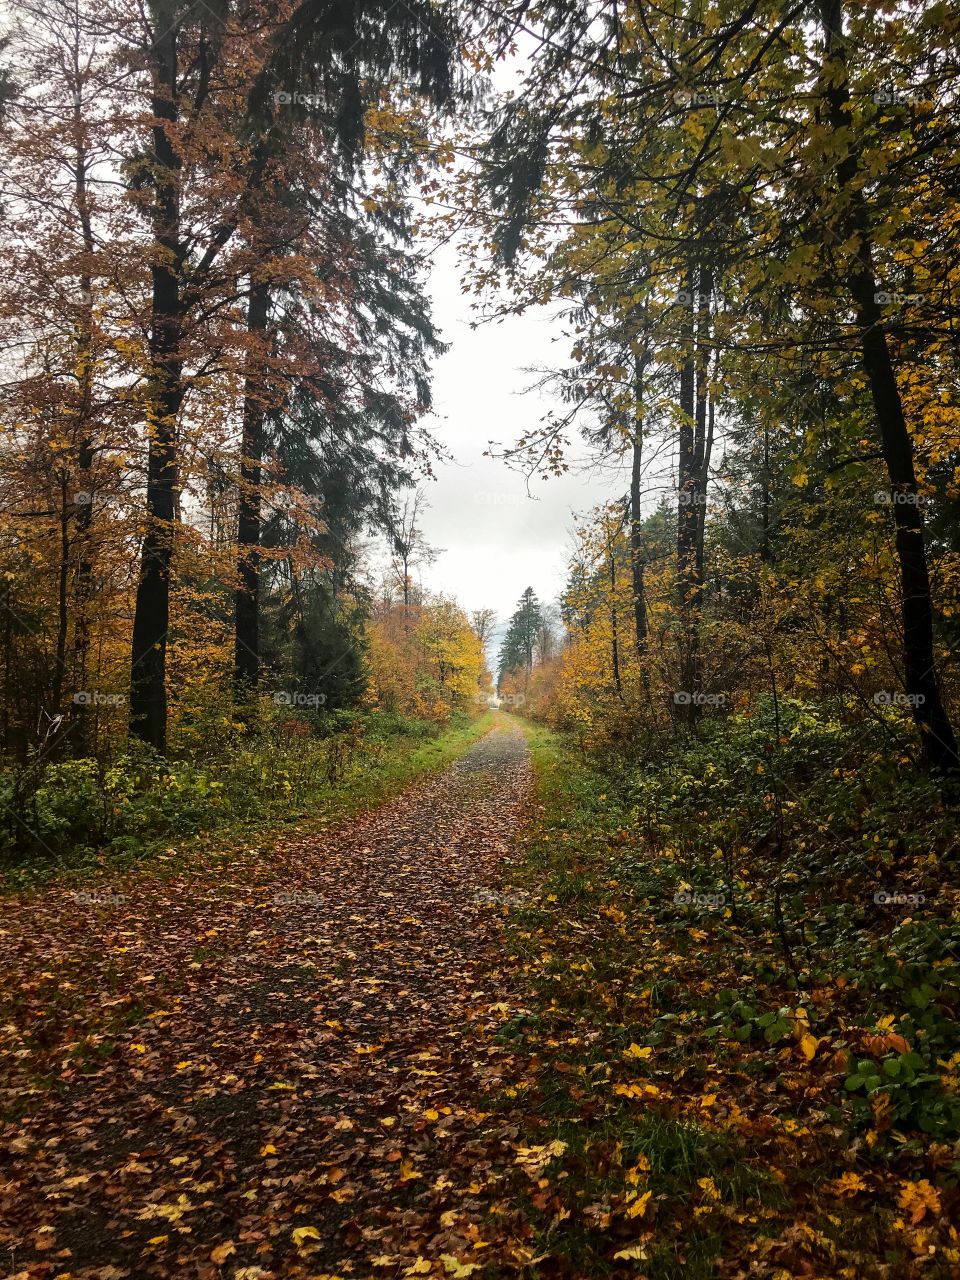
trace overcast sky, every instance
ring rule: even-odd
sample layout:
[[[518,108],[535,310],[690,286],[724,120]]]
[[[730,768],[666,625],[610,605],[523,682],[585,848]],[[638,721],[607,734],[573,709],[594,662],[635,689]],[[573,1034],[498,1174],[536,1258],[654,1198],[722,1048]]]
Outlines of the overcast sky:
[[[535,377],[527,369],[565,361],[570,344],[557,320],[546,314],[511,317],[501,323],[470,328],[475,316],[461,289],[455,250],[449,246],[438,253],[430,281],[435,321],[451,349],[435,362],[435,416],[430,425],[453,460],[436,466],[436,480],[424,483],[430,506],[421,523],[429,542],[445,550],[436,562],[423,571],[424,586],[456,596],[465,608],[493,607],[502,621],[514,610],[519,595],[529,585],[547,603],[556,599],[563,587],[574,511],[584,511],[619,492],[615,476],[570,475],[531,482],[532,499],[526,496],[526,479],[503,462],[482,456],[492,440],[510,445],[539,420],[550,402],[536,392],[523,393]]]

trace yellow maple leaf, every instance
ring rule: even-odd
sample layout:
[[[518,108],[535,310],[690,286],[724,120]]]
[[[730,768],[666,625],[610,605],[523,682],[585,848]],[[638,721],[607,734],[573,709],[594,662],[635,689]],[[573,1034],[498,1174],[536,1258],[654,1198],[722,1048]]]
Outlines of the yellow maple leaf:
[[[651,1057],[653,1050],[651,1046],[640,1046],[636,1043],[632,1043],[624,1052],[623,1056],[628,1058],[645,1059]]]
[[[644,1215],[649,1201],[653,1193],[648,1190],[640,1195],[628,1208],[626,1216],[630,1218],[636,1218]]]
[[[425,1275],[430,1273],[432,1269],[432,1263],[427,1259],[420,1257],[402,1273],[405,1275]]]
[[[640,1155],[634,1166],[625,1172],[625,1180],[629,1183],[633,1185],[639,1182],[642,1176],[649,1172],[650,1168],[650,1163],[648,1158],[644,1155]]]
[[[932,1214],[939,1214],[941,1206],[938,1191],[928,1180],[923,1179],[916,1182],[906,1182],[898,1196],[898,1206],[910,1215],[911,1224],[918,1224],[928,1212]]]
[[[321,1234],[317,1228],[313,1226],[305,1226],[292,1229],[291,1236],[294,1244],[299,1249],[302,1244],[309,1240],[321,1240]]]
[[[800,1039],[800,1048],[805,1058],[809,1062],[814,1058],[820,1043],[820,1039],[807,1032]]]
[[[867,1189],[867,1185],[861,1176],[848,1170],[828,1185],[832,1193],[836,1195],[854,1195]]]
[[[480,1270],[480,1264],[474,1263],[461,1263],[454,1255],[442,1254],[441,1260],[448,1275],[452,1276],[456,1280],[460,1280],[471,1275],[475,1271]]]

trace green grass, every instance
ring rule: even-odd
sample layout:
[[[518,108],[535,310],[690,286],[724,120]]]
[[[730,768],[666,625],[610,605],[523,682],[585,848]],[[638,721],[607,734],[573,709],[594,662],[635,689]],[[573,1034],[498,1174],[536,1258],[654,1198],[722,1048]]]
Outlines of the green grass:
[[[486,1103],[529,1144],[566,1143],[538,1196],[517,1188],[542,1264],[533,1277],[643,1275],[650,1280],[708,1279],[759,1257],[787,1257],[779,1270],[843,1276],[910,1275],[911,1242],[900,1199],[907,1185],[929,1179],[945,1202],[960,1178],[960,1162],[944,1165],[954,1127],[949,1089],[927,1062],[947,1058],[957,1043],[947,1035],[957,995],[951,958],[930,959],[944,912],[935,917],[929,893],[925,918],[891,932],[882,917],[858,931],[855,964],[833,969],[826,952],[835,907],[828,892],[802,900],[811,940],[816,925],[823,936],[802,956],[818,976],[799,985],[767,916],[771,872],[766,863],[737,863],[739,919],[728,912],[675,903],[677,886],[687,881],[703,892],[727,888],[715,846],[699,851],[683,832],[658,841],[655,822],[681,822],[684,789],[712,776],[696,757],[689,766],[682,753],[645,763],[584,756],[563,736],[518,720],[528,738],[536,777],[533,816],[509,875],[524,901],[507,919],[507,946],[516,968],[516,1012],[500,1025],[497,1037],[513,1057],[515,1072]],[[868,1058],[861,1045],[882,1013],[915,1048],[910,1056],[891,1046],[873,1055],[894,1123],[874,1125],[867,1092],[846,1072],[844,1053]],[[712,808],[690,807],[693,834],[740,812],[735,795],[723,795]],[[808,845],[785,848],[781,870],[803,886]],[[821,795],[808,786],[811,822],[836,807],[829,778]],[[831,1189],[841,1173],[861,1174],[869,1190],[853,1196]],[[802,1025],[793,1015],[800,1006],[817,1041],[812,1061],[801,1052]],[[876,789],[882,805],[896,807],[893,786]],[[649,1190],[645,1212],[630,1217],[629,1206]],[[840,878],[846,864],[840,859],[823,871]],[[884,867],[882,884],[899,882]],[[915,1232],[933,1229],[930,1214]],[[862,1211],[869,1195],[871,1226]]]
[[[83,884],[162,856],[164,875],[201,860],[215,866],[230,862],[239,850],[303,832],[306,836],[392,799],[420,777],[443,770],[494,726],[494,712],[438,730],[423,724],[364,738],[333,782],[326,773],[325,742],[294,744],[298,756],[265,745],[250,752],[251,760],[241,774],[230,757],[211,762],[202,773],[196,766],[186,766],[186,783],[178,789],[152,785],[129,806],[139,821],[125,826],[123,816],[111,819],[111,836],[107,841],[83,830],[73,838],[66,819],[55,841],[45,838],[24,854],[8,858],[0,873],[0,893],[16,892],[56,880],[66,885]],[[76,780],[68,773],[59,795],[69,816],[106,803],[91,769],[81,775],[78,769],[89,762],[77,761],[65,767],[78,766]]]

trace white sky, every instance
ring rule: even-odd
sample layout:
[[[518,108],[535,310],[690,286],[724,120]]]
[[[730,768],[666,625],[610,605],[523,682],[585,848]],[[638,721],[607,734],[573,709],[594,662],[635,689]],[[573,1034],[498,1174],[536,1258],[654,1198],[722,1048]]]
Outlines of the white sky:
[[[509,317],[501,323],[472,327],[471,301],[462,292],[454,247],[439,250],[429,282],[436,326],[451,348],[434,365],[435,418],[428,424],[454,460],[436,466],[436,480],[424,484],[430,507],[420,524],[429,542],[445,550],[435,563],[422,571],[425,587],[456,596],[464,608],[494,607],[501,623],[510,616],[522,591],[531,585],[543,602],[554,602],[564,585],[573,511],[582,511],[620,492],[616,476],[574,475],[530,481],[534,498],[527,498],[525,477],[500,461],[482,456],[491,440],[503,445],[512,444],[540,419],[550,402],[537,392],[521,394],[536,378],[524,369],[565,363],[571,341],[563,335],[560,321],[544,313]],[[584,453],[575,444],[570,456]]]
[[[554,603],[564,586],[574,512],[585,511],[620,492],[617,477],[577,474],[531,480],[528,499],[526,478],[503,462],[483,456],[491,441],[501,446],[512,445],[544,415],[550,400],[536,392],[522,393],[536,378],[530,369],[566,364],[572,340],[564,336],[560,321],[543,310],[472,328],[476,296],[462,293],[456,246],[450,243],[437,252],[428,284],[436,327],[451,349],[434,363],[434,416],[426,423],[453,460],[435,465],[436,481],[424,484],[430,506],[420,523],[428,542],[445,550],[435,562],[422,570],[425,588],[453,596],[468,610],[489,606],[498,613],[498,638],[524,589],[531,585],[543,603]],[[497,64],[491,83],[499,93],[516,88],[534,43],[521,36],[520,53]],[[568,462],[584,455],[582,444],[575,440]]]

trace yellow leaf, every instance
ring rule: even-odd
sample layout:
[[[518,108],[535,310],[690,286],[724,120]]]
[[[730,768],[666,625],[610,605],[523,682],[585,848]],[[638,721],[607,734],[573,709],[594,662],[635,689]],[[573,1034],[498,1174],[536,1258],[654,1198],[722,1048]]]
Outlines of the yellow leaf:
[[[928,1180],[924,1179],[916,1182],[906,1182],[898,1196],[898,1206],[910,1214],[911,1223],[915,1225],[921,1221],[928,1211],[932,1214],[939,1214],[941,1206],[938,1192]]]
[[[648,1046],[641,1047],[635,1043],[632,1043],[625,1052],[623,1056],[628,1058],[645,1059],[650,1057],[653,1051],[652,1047]]]
[[[264,1144],[259,1153],[261,1157],[271,1155],[277,1154],[277,1150],[274,1145],[270,1143]]]
[[[419,1178],[423,1176],[420,1172],[416,1170],[414,1163],[411,1159],[407,1158],[401,1161],[400,1170],[400,1181],[403,1182]]]
[[[313,1226],[305,1226],[294,1228],[291,1233],[292,1240],[298,1248],[308,1240],[321,1240],[321,1234],[317,1228]]]
[[[800,1041],[800,1047],[803,1054],[807,1061],[812,1061],[817,1051],[820,1040],[807,1031],[802,1037]]]
[[[228,1257],[236,1252],[236,1247],[233,1241],[227,1241],[212,1250],[210,1256],[212,1261],[218,1265],[222,1265]]]
[[[430,1273],[432,1269],[432,1263],[428,1260],[419,1256],[414,1263],[403,1272],[404,1275],[425,1275]]]
[[[867,1189],[867,1185],[861,1176],[853,1172],[848,1171],[829,1184],[829,1188],[835,1195],[854,1195]]]
[[[639,1243],[620,1250],[613,1255],[615,1260],[644,1260],[647,1256],[646,1247],[641,1243]]]
[[[641,1195],[628,1207],[626,1217],[635,1218],[643,1216],[645,1213],[647,1205],[651,1197],[652,1192],[648,1190]]]
[[[480,1270],[480,1264],[472,1263],[461,1263],[455,1256],[448,1254],[442,1254],[441,1260],[448,1275],[451,1275],[456,1280],[462,1280],[463,1277],[467,1277],[475,1271]]]

